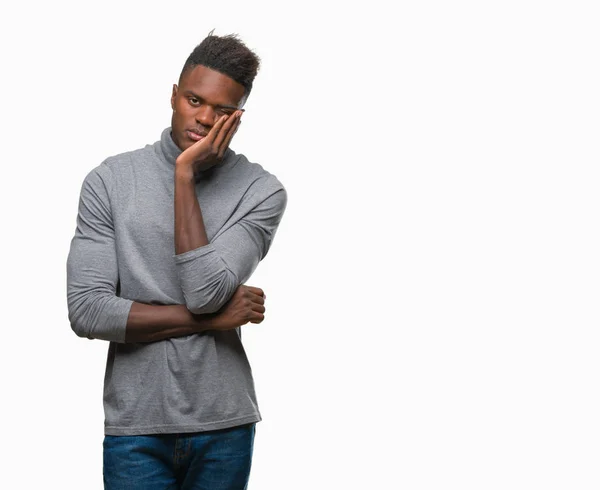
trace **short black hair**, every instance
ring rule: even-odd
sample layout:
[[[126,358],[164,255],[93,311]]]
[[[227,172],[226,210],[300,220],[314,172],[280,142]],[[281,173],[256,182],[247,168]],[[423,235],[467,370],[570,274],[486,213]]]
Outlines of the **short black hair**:
[[[180,75],[180,80],[187,71],[201,65],[224,74],[240,84],[245,88],[245,98],[249,95],[260,65],[260,58],[243,43],[236,34],[221,36],[213,35],[214,29],[192,52],[187,59]]]

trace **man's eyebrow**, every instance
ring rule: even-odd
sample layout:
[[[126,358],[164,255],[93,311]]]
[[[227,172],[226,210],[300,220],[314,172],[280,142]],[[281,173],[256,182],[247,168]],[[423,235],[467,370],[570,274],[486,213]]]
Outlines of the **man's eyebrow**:
[[[214,107],[225,109],[239,110],[244,111],[244,109],[238,109],[238,107],[231,105],[221,105],[219,104]],[[193,92],[189,90],[188,89],[185,93],[185,95],[187,95],[192,96],[200,100],[204,100],[203,98]]]
[[[217,105],[216,107],[223,109],[241,110],[244,111],[244,109],[238,109],[238,107],[231,105]]]

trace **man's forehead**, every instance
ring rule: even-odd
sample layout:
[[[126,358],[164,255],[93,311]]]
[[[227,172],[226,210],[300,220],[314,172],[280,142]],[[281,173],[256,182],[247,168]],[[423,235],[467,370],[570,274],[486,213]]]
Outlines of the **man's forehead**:
[[[188,70],[183,76],[180,82],[180,88],[184,90],[218,92],[222,91],[228,93],[232,96],[239,98],[243,96],[245,90],[243,86],[228,76],[218,71],[206,67],[202,65],[198,65]]]

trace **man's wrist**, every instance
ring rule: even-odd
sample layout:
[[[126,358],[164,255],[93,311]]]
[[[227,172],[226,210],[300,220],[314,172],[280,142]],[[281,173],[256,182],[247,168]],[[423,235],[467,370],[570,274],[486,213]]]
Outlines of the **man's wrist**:
[[[192,165],[184,161],[176,161],[175,168],[175,175],[176,179],[184,181],[190,181],[194,180],[194,170]]]
[[[197,315],[190,312],[189,314],[191,318],[190,321],[190,327],[197,333],[203,333],[204,331],[218,329],[218,316],[216,313],[206,314]]]

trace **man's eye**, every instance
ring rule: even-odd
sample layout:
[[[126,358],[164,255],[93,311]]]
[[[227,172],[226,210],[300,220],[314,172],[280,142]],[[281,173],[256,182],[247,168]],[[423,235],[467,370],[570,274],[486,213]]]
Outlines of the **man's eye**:
[[[197,105],[199,102],[199,100],[193,97],[191,97],[190,96],[189,101],[192,105]]]

